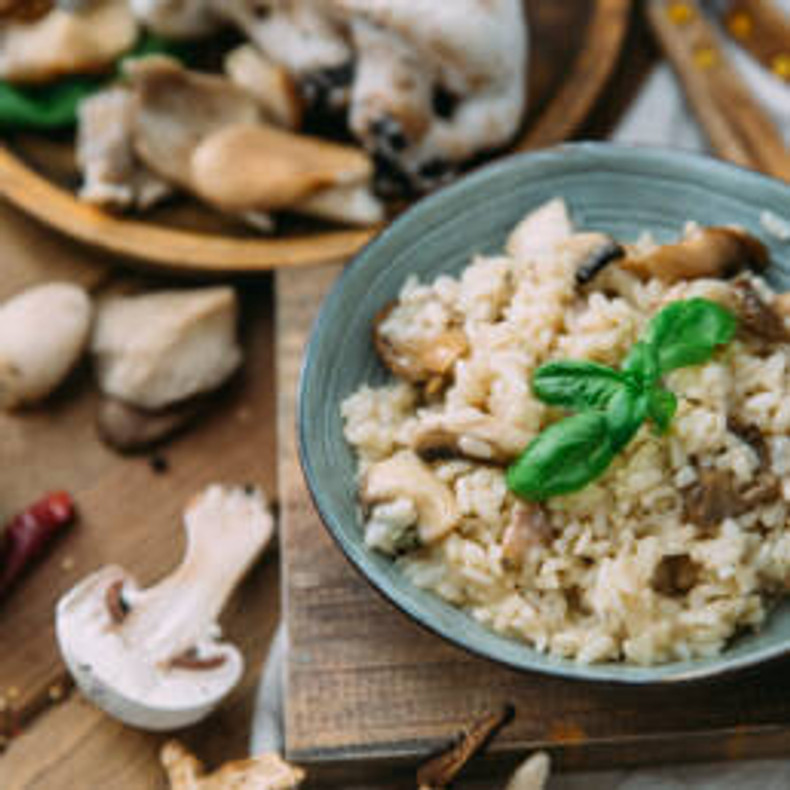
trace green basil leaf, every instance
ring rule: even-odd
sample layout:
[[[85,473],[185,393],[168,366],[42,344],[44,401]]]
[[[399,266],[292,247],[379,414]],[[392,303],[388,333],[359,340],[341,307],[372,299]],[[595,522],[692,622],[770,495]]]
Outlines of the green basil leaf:
[[[659,374],[664,374],[675,369],[703,363],[709,360],[717,347],[728,343],[733,337],[737,328],[737,321],[733,313],[715,302],[701,298],[673,302],[663,309],[650,321],[644,341],[654,349],[658,364]]]
[[[659,377],[659,369],[654,347],[647,343],[640,341],[634,344],[621,365],[622,371],[630,377],[634,383],[644,388],[652,387]]]
[[[532,381],[532,388],[535,395],[548,404],[579,411],[587,409],[604,409],[614,395],[623,389],[626,385],[624,377],[616,371],[601,364],[585,361],[562,360],[546,363],[535,371]]]
[[[520,497],[533,501],[538,501],[579,490],[601,475],[609,465],[616,452],[611,441],[608,421],[601,412],[587,411],[570,417],[553,424],[538,435],[507,471],[507,483],[510,490]]]
[[[609,428],[610,437],[615,453],[626,446],[635,435],[647,417],[649,405],[649,391],[633,385],[625,388],[611,399],[605,414]]]
[[[666,433],[677,410],[678,404],[677,398],[673,392],[665,389],[656,387],[649,392],[648,415],[657,430],[660,434]]]

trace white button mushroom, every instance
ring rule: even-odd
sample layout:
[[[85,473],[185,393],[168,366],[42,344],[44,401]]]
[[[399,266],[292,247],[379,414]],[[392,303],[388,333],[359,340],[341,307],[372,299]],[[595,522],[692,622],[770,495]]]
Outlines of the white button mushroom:
[[[244,658],[235,646],[219,641],[216,621],[232,591],[272,537],[273,519],[258,489],[212,485],[197,497],[184,512],[188,547],[180,567],[156,585],[142,591],[128,573],[116,566],[105,567],[82,581],[59,601],[56,613],[56,634],[64,660],[83,693],[100,708],[126,723],[149,730],[168,730],[197,722],[210,713],[240,681]]]
[[[92,310],[90,298],[81,287],[66,283],[51,283],[32,288],[17,295],[0,307],[0,407],[8,409],[39,400],[51,393],[71,371],[85,348],[91,324]]]
[[[92,343],[99,384],[104,393],[143,409],[158,409],[217,388],[236,370],[242,360],[242,353],[236,341],[237,300],[233,289],[225,287],[179,291],[166,291],[144,295],[109,298],[99,308]]]

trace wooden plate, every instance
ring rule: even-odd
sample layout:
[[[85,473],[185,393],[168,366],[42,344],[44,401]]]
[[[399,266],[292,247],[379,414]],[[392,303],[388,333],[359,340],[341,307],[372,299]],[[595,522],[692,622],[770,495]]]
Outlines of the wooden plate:
[[[375,230],[336,230],[305,223],[286,229],[275,238],[261,238],[189,200],[147,213],[144,219],[133,219],[108,213],[79,201],[73,191],[79,179],[73,161],[72,139],[53,140],[33,134],[10,138],[5,146],[0,146],[0,193],[22,210],[70,236],[141,264],[173,272],[234,273],[262,271],[280,267],[312,265],[347,259],[373,237]],[[554,0],[525,0],[530,27],[530,61],[529,112],[514,151],[547,146],[567,139],[585,119],[606,82],[617,59],[627,30],[631,0],[581,0],[559,3]]]

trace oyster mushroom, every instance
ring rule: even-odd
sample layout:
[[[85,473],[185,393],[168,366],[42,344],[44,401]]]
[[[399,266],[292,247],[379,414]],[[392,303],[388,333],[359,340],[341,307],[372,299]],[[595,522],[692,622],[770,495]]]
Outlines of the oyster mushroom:
[[[215,389],[228,379],[242,362],[242,352],[236,341],[237,301],[234,290],[225,286],[200,289],[162,292],[109,298],[100,305],[91,345],[99,386],[105,394],[145,410],[156,410]]]
[[[63,658],[85,696],[112,716],[134,726],[152,730],[168,730],[197,722],[210,713],[238,683],[243,671],[243,657],[235,646],[218,640],[216,621],[234,588],[270,540],[274,522],[260,491],[252,487],[225,487],[212,484],[190,503],[184,515],[188,549],[180,565],[168,576],[149,589],[141,589],[127,572],[116,566],[106,567],[84,579],[59,600],[56,611],[56,634]]]
[[[62,382],[78,361],[87,343],[92,317],[91,299],[82,287],[66,283],[50,283],[29,289],[15,296],[0,307],[0,408],[9,409],[40,400],[48,395]]]
[[[72,12],[56,8],[35,22],[3,24],[0,30],[0,78],[15,83],[40,83],[49,82],[66,75],[79,74],[90,74],[107,70],[118,58],[132,47],[137,36],[138,26],[125,0],[106,0],[89,4]]]
[[[285,68],[272,62],[253,46],[248,44],[231,51],[225,59],[224,68],[227,75],[235,84],[245,89],[255,99],[265,118],[277,126],[291,130],[297,130],[301,127],[303,110],[301,98],[295,81]]]
[[[170,790],[295,790],[305,778],[304,770],[287,763],[274,753],[267,753],[254,757],[225,764],[219,770],[207,775],[201,762],[181,744],[177,741],[169,741],[162,749],[160,758],[169,780]]]
[[[429,544],[442,538],[457,526],[461,515],[451,489],[434,474],[430,468],[411,452],[403,451],[386,460],[372,464],[363,475],[360,488],[360,501],[368,508],[378,504],[404,499],[412,502],[417,514],[417,529],[422,544]]]
[[[681,280],[701,278],[728,278],[745,269],[751,269],[758,272],[762,271],[768,266],[768,250],[758,239],[743,230],[727,227],[708,227],[698,229],[677,243],[663,245],[648,253],[628,255],[619,265],[624,269],[644,278],[655,277],[667,283],[673,283]]]
[[[202,198],[229,213],[239,213],[288,209],[301,213],[315,213],[331,219],[368,225],[384,218],[383,207],[370,191],[373,168],[370,159],[357,149],[287,132],[259,124],[234,124],[210,136],[195,149],[192,156],[190,180],[193,190]],[[354,194],[361,196],[360,210],[355,210]],[[332,200],[339,193],[340,200]]]
[[[512,461],[521,453],[531,437],[527,432],[494,416],[470,409],[458,412],[438,415],[430,414],[422,417],[412,436],[412,449],[424,460],[435,460],[441,458],[464,458],[504,465]]]
[[[396,375],[416,384],[441,382],[449,376],[456,361],[467,354],[469,345],[465,332],[461,327],[453,326],[446,327],[440,333],[405,339],[398,338],[388,330],[387,322],[399,307],[394,302],[384,308],[376,317],[373,324],[373,338],[375,347],[381,361]]]

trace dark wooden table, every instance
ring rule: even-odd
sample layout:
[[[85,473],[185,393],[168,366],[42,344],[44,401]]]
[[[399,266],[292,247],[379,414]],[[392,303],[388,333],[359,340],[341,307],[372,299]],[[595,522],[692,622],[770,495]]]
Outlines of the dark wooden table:
[[[165,786],[157,755],[163,737],[131,730],[114,722],[59,684],[51,693],[52,700],[31,695],[18,731],[0,741],[0,790],[92,790],[100,787],[115,790],[154,790]],[[226,629],[249,657],[250,666],[241,688],[219,715],[181,735],[210,765],[246,755],[255,689],[264,655],[279,618],[277,563],[270,558],[256,569],[231,607]],[[236,415],[253,412],[259,422],[251,433],[255,450],[239,451],[221,466],[222,471],[252,470],[268,492],[276,491],[275,466],[274,326],[270,280],[256,282],[249,302],[248,321],[254,325],[253,388],[240,394],[228,407]],[[91,282],[102,279],[107,261],[47,231],[6,206],[0,205],[0,239],[13,245],[4,247],[2,293],[9,293],[31,278],[31,271],[42,277],[71,276]],[[579,137],[604,139],[632,99],[656,54],[640,12],[633,20],[626,48],[611,83]],[[155,523],[169,523],[176,515],[188,481],[212,479],[214,451],[209,440],[212,430],[221,442],[222,428],[215,425],[178,442],[170,452],[174,472],[166,482],[158,481],[159,496],[171,491],[174,500],[151,514]],[[1,708],[27,692],[3,676],[0,662],[0,724],[4,714]],[[159,564],[164,569],[178,557],[178,540],[165,542]],[[5,651],[16,636],[2,625],[12,616],[0,611],[0,650]],[[117,522],[140,517],[141,508],[119,502]],[[141,460],[130,471],[140,486],[147,486]],[[50,663],[57,662],[53,651]]]

